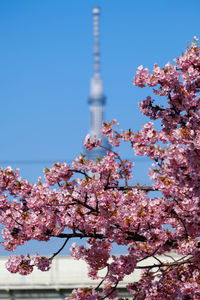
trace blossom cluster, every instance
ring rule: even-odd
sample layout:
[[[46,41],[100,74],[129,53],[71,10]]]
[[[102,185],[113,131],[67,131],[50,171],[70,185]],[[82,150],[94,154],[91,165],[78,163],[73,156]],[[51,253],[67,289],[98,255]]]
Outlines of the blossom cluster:
[[[137,282],[130,282],[126,289],[135,300],[174,299],[200,299],[200,191],[200,73],[200,49],[196,39],[183,55],[175,60],[175,64],[167,63],[164,68],[154,64],[152,73],[141,65],[138,69],[133,83],[141,88],[148,86],[153,89],[155,99],[148,97],[139,104],[141,112],[150,118],[151,122],[145,123],[139,131],[119,130],[119,125],[115,119],[108,123],[103,123],[102,132],[112,146],[119,147],[122,142],[128,142],[136,155],[149,157],[152,161],[152,167],[148,173],[153,183],[150,187],[133,184],[134,166],[133,162],[121,158],[120,154],[113,149],[108,149],[106,156],[96,161],[88,160],[84,154],[78,157],[69,165],[60,162],[55,164],[49,169],[44,170],[44,181],[33,184],[19,178],[19,170],[13,170],[9,167],[0,170],[0,221],[4,227],[2,231],[4,249],[10,251],[32,239],[40,241],[48,241],[51,237],[64,238],[64,245],[50,258],[35,256],[10,256],[6,266],[11,273],[30,274],[35,267],[42,271],[49,271],[53,257],[62,250],[72,238],[87,239],[87,244],[78,245],[72,244],[71,254],[74,259],[83,259],[88,265],[88,275],[93,279],[99,279],[100,283],[97,289],[86,288],[74,290],[71,296],[65,299],[96,300],[108,298],[113,299],[118,296],[117,287],[124,277],[139,269],[143,271]],[[92,150],[96,147],[101,147],[101,141],[94,137],[87,136],[84,143],[87,150]],[[114,244],[126,247],[127,253],[119,256],[112,255],[111,251]],[[139,265],[147,259],[152,257],[158,262],[152,265]],[[171,262],[158,258],[169,253],[174,254]],[[158,131],[154,125],[153,120],[160,120],[161,127]]]
[[[87,150],[91,150],[95,148],[96,147],[101,144],[101,139],[98,138],[98,140],[95,135],[93,138],[88,134],[85,138],[84,143],[84,145]]]
[[[10,257],[7,262],[6,265],[7,270],[11,272],[12,273],[18,273],[22,275],[27,275],[33,272],[33,267],[36,266],[39,270],[43,271],[47,271],[50,269],[50,265],[53,259],[45,257],[44,256],[40,257],[37,255],[35,257],[31,258],[30,255],[25,256],[23,255],[14,255]]]

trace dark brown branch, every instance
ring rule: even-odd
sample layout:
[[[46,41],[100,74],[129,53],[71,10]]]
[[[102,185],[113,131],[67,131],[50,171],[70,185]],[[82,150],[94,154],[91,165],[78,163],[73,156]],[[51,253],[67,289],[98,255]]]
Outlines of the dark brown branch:
[[[95,289],[96,290],[98,290],[102,284],[106,279],[108,275],[109,271],[109,265],[107,265],[107,269],[108,269],[106,274],[100,282]]]
[[[83,206],[92,212],[97,213],[99,212],[91,206],[86,203],[86,202],[87,201],[83,202],[78,199],[72,198],[74,202],[62,204],[46,204],[47,206],[54,207],[52,206],[59,207],[66,207],[66,208],[70,206],[78,204]]]
[[[87,178],[91,179],[91,178],[85,171],[73,169],[69,169],[69,171],[76,173],[79,173],[83,175]]]
[[[114,189],[114,188],[118,190],[123,191],[135,189],[141,190],[149,192],[150,191],[158,191],[158,189],[154,189],[153,187],[149,186],[143,186],[136,185],[132,186],[119,186],[121,187],[109,186],[104,189]]]
[[[149,269],[158,268],[165,267],[176,266],[184,264],[189,264],[192,262],[189,259],[185,261],[178,261],[174,262],[174,261],[170,263],[163,263],[151,265],[143,266],[136,266],[135,269]]]
[[[155,255],[158,250],[159,250],[160,246],[151,254],[150,254],[143,258],[138,261],[140,262],[146,259]]]
[[[52,259],[61,252],[67,243],[69,239],[70,238],[67,238],[61,248],[50,257],[50,259]]]
[[[130,232],[126,232],[128,235],[127,240],[130,240],[143,242],[147,241],[146,237],[138,234],[136,233]]]
[[[107,237],[100,233],[87,233],[81,232],[83,233],[76,232],[72,232],[74,233],[61,233],[58,235],[57,236],[51,235],[49,235],[53,237],[64,238],[76,238],[76,237],[81,239],[84,238],[91,238],[102,239],[106,239]],[[146,237],[143,236],[136,233],[128,232],[126,232],[128,236],[127,239],[128,240],[142,242],[146,241]]]
[[[118,280],[115,285],[109,293],[105,296],[102,298],[104,299],[108,298],[116,289],[119,282]]]
[[[73,202],[74,201],[79,204],[83,206],[91,211],[96,213],[97,212],[96,209],[95,209],[89,205],[84,202],[81,201],[77,199],[73,198]],[[70,205],[69,203],[68,205]]]
[[[50,236],[61,238],[68,238],[68,239],[77,237],[81,239],[84,238],[91,238],[89,237],[94,238],[102,239],[106,238],[103,234],[97,233],[94,234],[90,233],[79,233],[75,232],[73,233],[68,233],[70,234],[64,233],[60,233],[60,234],[56,236],[52,235]]]
[[[185,235],[187,239],[189,235],[188,234],[186,226],[184,222],[180,216],[172,209],[171,211],[172,215],[173,213],[177,220],[178,219],[180,221],[184,228],[185,232]]]

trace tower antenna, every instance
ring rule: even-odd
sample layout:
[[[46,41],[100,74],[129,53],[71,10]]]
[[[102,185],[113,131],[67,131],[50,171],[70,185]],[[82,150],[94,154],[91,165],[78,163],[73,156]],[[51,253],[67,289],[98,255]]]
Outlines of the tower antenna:
[[[100,56],[99,39],[99,22],[100,8],[98,7],[94,7],[93,10],[93,27],[94,45],[94,73],[95,75],[99,75],[100,73]]]
[[[88,101],[90,109],[90,130],[89,132],[92,137],[101,138],[103,146],[107,148],[111,148],[106,138],[102,135],[101,131],[102,123],[104,119],[104,108],[106,100],[103,91],[103,83],[102,79],[100,75],[100,61],[99,38],[99,23],[100,7],[94,7],[92,11],[93,15],[93,31],[94,43],[93,47],[94,65],[94,73],[91,79],[90,86],[90,93]],[[98,147],[90,151],[86,151],[88,158],[96,161],[99,157],[106,156],[106,149]]]

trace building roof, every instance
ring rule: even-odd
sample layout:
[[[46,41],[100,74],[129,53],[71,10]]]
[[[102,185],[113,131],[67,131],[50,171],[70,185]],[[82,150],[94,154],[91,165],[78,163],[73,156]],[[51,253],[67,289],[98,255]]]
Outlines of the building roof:
[[[96,287],[100,281],[96,280],[92,280],[88,278],[87,271],[87,266],[85,262],[81,260],[78,261],[69,256],[57,256],[53,261],[51,271],[43,272],[37,269],[36,269],[29,275],[25,276],[17,274],[12,274],[5,268],[5,264],[8,258],[9,257],[0,257],[0,290],[20,290],[27,289],[25,290],[42,289],[72,289],[82,287]],[[136,270],[132,275],[126,276],[123,282],[119,284],[119,288],[124,288],[127,284],[131,282],[138,281],[140,278],[141,270]],[[140,265],[144,265],[148,264],[150,265],[158,263],[154,258],[148,258],[140,263]],[[167,256],[167,257],[163,255],[158,258],[166,262],[167,261],[171,262],[174,260]],[[173,258],[176,258],[177,254],[172,253]],[[102,275],[105,274],[106,270],[102,273]]]

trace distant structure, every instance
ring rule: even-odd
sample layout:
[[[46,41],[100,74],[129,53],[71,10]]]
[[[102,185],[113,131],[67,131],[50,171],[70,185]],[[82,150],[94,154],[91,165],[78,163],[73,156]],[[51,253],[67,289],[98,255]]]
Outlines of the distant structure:
[[[106,102],[105,96],[103,92],[103,84],[102,79],[100,75],[100,60],[99,37],[99,23],[100,7],[93,7],[93,25],[94,47],[94,73],[91,79],[90,88],[90,93],[88,103],[89,103],[91,115],[90,116],[90,130],[89,132],[92,138],[95,136],[102,139],[102,145],[108,148],[111,148],[106,138],[101,133],[102,122],[104,119],[103,115],[104,111],[104,106]],[[106,150],[102,148],[98,147],[91,151],[86,151],[87,157],[89,159],[96,160],[100,157],[106,156]]]
[[[63,300],[72,293],[72,289],[88,287],[95,289],[99,284],[100,281],[96,279],[94,280],[88,277],[88,268],[86,262],[83,260],[75,260],[71,257],[63,256],[58,256],[53,260],[51,269],[47,272],[41,272],[40,270],[36,269],[30,274],[26,276],[18,274],[12,274],[4,267],[9,257],[4,257],[0,256],[0,300],[28,300],[32,299],[37,300]],[[128,299],[133,299],[128,292],[126,288],[127,284],[140,280],[142,269],[135,269],[133,273],[125,277],[123,281],[118,284],[119,296],[120,297]],[[158,256],[158,258],[152,257],[146,259],[138,263],[139,266],[150,265],[156,264],[158,259],[164,263],[168,262],[173,264],[174,260],[179,260],[182,256],[172,252]],[[107,269],[105,268],[97,273],[101,276],[106,276]]]

